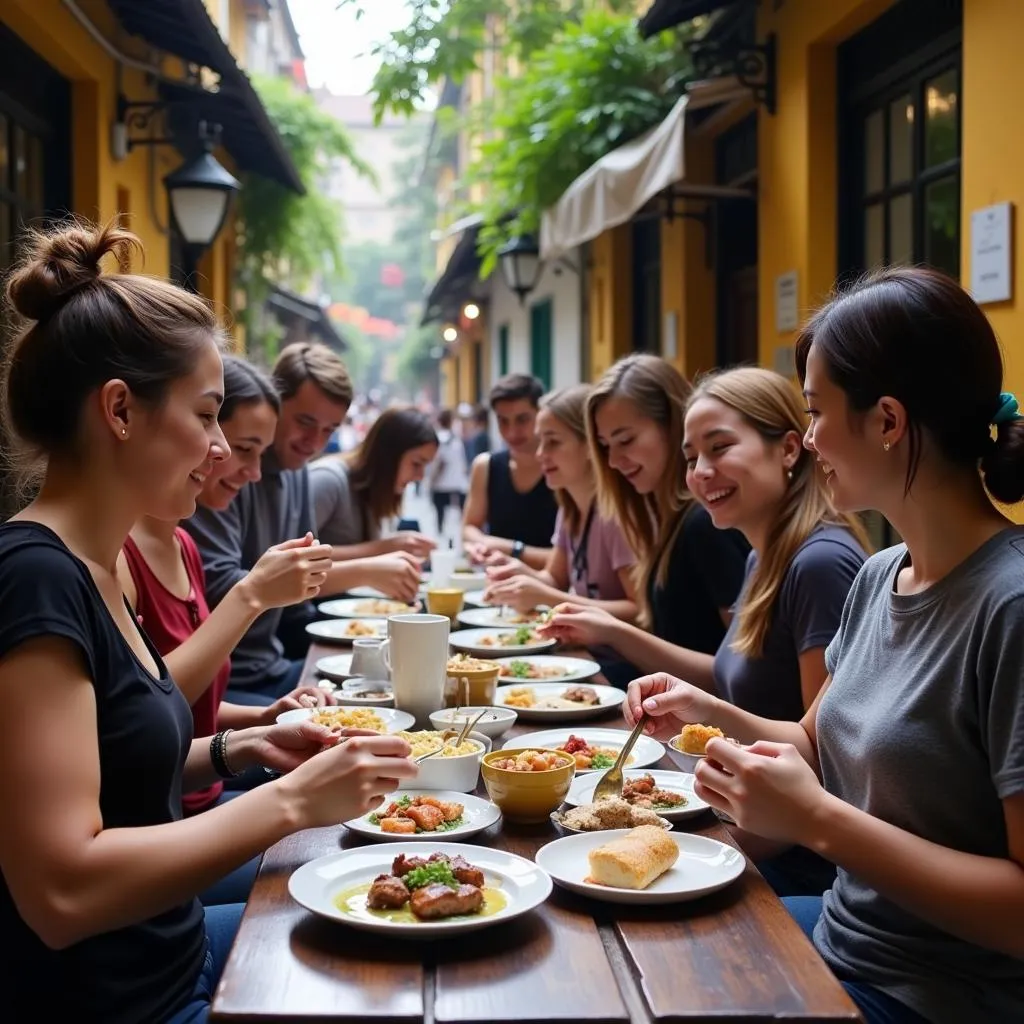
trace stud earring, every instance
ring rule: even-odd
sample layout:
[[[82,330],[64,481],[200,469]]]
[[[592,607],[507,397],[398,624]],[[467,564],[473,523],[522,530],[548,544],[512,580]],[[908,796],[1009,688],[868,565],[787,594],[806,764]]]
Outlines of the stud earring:
[[[126,437],[127,436],[127,432],[126,428],[122,427],[120,432],[122,437]]]
[[[793,470],[788,468],[787,473],[787,479],[791,481],[793,478]]]
[[[885,439],[882,446],[884,451],[889,452],[891,445],[889,441]]]

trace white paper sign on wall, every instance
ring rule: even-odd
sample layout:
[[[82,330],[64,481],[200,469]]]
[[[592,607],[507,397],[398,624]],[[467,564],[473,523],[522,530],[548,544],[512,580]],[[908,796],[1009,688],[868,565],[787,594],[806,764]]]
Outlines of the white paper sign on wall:
[[[797,271],[793,270],[777,277],[775,281],[775,307],[776,329],[780,334],[797,330],[799,326],[798,293],[798,276]]]
[[[1012,299],[1013,204],[1008,201],[972,211],[970,226],[971,278],[971,290],[974,298],[979,304],[1006,301]]]

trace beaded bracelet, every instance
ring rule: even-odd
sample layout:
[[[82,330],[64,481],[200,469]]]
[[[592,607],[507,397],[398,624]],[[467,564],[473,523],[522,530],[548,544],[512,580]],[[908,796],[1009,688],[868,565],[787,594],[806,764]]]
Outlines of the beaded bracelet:
[[[229,729],[216,733],[212,738],[210,744],[210,756],[212,765],[217,775],[223,779],[234,779],[244,773],[240,771],[234,771],[230,766],[227,759],[227,738],[233,730]]]

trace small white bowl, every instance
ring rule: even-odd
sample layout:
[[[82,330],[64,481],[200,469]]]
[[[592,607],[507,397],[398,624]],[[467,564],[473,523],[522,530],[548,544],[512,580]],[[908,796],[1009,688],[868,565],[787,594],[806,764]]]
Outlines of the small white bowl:
[[[447,588],[461,590],[465,593],[484,589],[488,582],[487,572],[480,571],[471,573],[461,572],[453,572],[448,580]]]
[[[564,836],[584,834],[591,834],[591,832],[609,831],[611,830],[585,830],[574,828],[566,824],[563,820],[564,812],[556,811],[551,812],[550,819],[552,824],[557,832]],[[659,816],[659,821],[662,827],[667,831],[673,829],[673,823]]]
[[[433,726],[439,730],[461,728],[483,711],[487,713],[474,725],[474,731],[481,733],[493,739],[499,738],[508,732],[519,716],[514,709],[494,706],[458,708],[458,718],[453,718],[456,708],[443,708],[430,714],[429,718]]]
[[[419,775],[406,783],[409,787],[424,790],[445,790],[466,793],[472,792],[477,786],[482,758],[491,748],[491,742],[489,738],[479,733],[473,732],[466,738],[477,743],[479,750],[474,753],[450,757],[433,756],[418,764]]]
[[[676,735],[666,742],[668,756],[681,771],[692,774],[697,764],[704,760],[706,755],[702,754],[692,754],[682,751],[677,745],[680,736]]]

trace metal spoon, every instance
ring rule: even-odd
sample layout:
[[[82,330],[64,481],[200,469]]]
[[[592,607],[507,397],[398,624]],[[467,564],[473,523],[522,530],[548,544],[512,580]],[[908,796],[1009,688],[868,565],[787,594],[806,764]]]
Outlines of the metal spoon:
[[[614,764],[601,778],[594,789],[592,798],[594,803],[607,799],[620,798],[622,793],[623,785],[623,774],[622,769],[636,741],[642,732],[647,716],[644,711],[634,727]]]
[[[444,748],[448,741],[458,735],[454,730],[446,730],[442,733],[440,745],[431,751],[414,759],[413,763],[417,764],[440,753]]]

